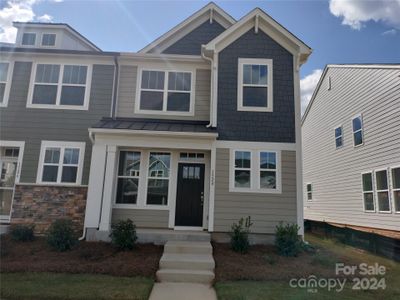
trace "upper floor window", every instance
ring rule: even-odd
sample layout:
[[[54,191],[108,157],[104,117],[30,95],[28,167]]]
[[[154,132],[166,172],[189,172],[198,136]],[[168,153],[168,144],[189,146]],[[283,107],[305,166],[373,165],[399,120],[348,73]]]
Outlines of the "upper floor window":
[[[36,64],[31,91],[31,93],[27,107],[50,108],[79,109],[88,109],[89,95],[89,86],[91,67],[86,65],[71,65],[49,64]]]
[[[273,88],[272,59],[251,59],[239,58],[238,65],[238,111],[248,111],[273,112]]]
[[[23,33],[22,39],[22,43],[21,44],[25,46],[31,46],[35,45],[36,41],[36,34],[34,33]]]
[[[394,208],[395,212],[400,212],[400,167],[393,167],[395,168],[391,168],[392,189],[393,196]]]
[[[336,148],[339,148],[343,146],[343,130],[342,126],[338,126],[340,127],[335,128],[335,142]]]
[[[82,177],[83,160],[85,147],[85,142],[74,142],[42,141],[38,172],[37,181],[39,183],[73,184],[80,184]]]
[[[367,211],[375,211],[374,200],[374,194],[373,185],[372,172],[370,172],[362,174],[362,188],[363,194],[364,210]]]
[[[3,106],[7,106],[10,85],[11,65],[9,62],[0,62],[0,107]]]
[[[142,69],[141,74],[139,99],[137,109],[141,113],[159,113],[185,115],[189,115],[193,114],[193,80],[192,72],[163,71],[143,70]]]
[[[56,34],[43,33],[42,38],[41,45],[44,46],[55,46],[56,36]]]
[[[358,146],[363,144],[363,122],[362,117],[360,114],[352,119],[352,123],[353,135],[354,146]]]

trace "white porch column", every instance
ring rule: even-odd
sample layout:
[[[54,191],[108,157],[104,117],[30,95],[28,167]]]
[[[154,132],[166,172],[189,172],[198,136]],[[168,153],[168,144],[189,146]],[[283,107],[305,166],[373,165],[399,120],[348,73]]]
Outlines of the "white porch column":
[[[104,186],[101,215],[99,231],[110,231],[111,220],[112,208],[112,203],[114,192],[114,186],[116,170],[116,146],[107,146],[107,152],[105,173]]]
[[[216,146],[215,142],[213,142],[210,155],[211,155],[210,160],[210,187],[209,202],[208,223],[208,231],[212,232],[213,230],[214,232],[214,211],[215,191],[215,178],[216,158]]]
[[[98,228],[100,219],[100,215],[102,200],[105,167],[106,157],[106,146],[104,145],[95,144],[92,146],[92,150],[90,170],[87,199],[85,215],[85,228]]]

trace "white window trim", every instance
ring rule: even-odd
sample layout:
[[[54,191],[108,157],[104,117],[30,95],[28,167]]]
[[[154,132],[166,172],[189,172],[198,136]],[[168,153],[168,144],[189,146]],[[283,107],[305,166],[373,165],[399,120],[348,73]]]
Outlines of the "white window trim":
[[[355,148],[360,147],[364,145],[364,124],[363,115],[361,114],[356,114],[358,115],[354,115],[351,120],[351,125],[353,141],[353,147]],[[361,129],[354,131],[353,126],[353,120],[357,118],[360,117],[361,119]],[[355,133],[359,132],[360,131],[361,131],[362,137],[362,143],[358,145],[355,145]]]
[[[122,204],[116,203],[117,187],[117,180],[115,180],[115,184],[113,206],[114,208],[129,209],[143,209],[166,210],[171,210],[171,205],[173,181],[172,172],[173,156],[171,151],[163,150],[148,150],[133,148],[122,148],[118,150],[117,160],[117,164],[119,164],[120,151],[125,151],[140,152],[141,154],[139,183],[138,190],[138,194],[136,204],[130,204],[126,203]],[[152,205],[147,204],[147,200],[148,172],[150,152],[165,153],[170,154],[170,169],[168,191],[167,205]],[[118,179],[118,167],[116,177]]]
[[[386,214],[391,214],[392,212],[391,201],[390,184],[389,173],[388,168],[380,168],[382,169],[378,169],[374,170],[374,185],[375,191],[376,203],[377,207],[376,208],[379,213]],[[376,173],[381,171],[386,171],[387,185],[387,189],[383,190],[378,190],[376,177]],[[389,211],[381,211],[379,206],[379,202],[378,195],[379,192],[387,192],[388,196],[389,206]]]
[[[82,179],[83,167],[85,152],[85,142],[80,142],[58,141],[42,141],[41,146],[36,182],[37,184],[50,185],[72,186],[81,185]],[[79,148],[79,155],[77,175],[76,182],[74,183],[69,183],[61,182],[61,176],[63,163],[62,162],[65,148]],[[42,179],[44,163],[45,153],[46,148],[61,148],[60,155],[60,160],[58,164],[58,171],[57,182],[43,182]]]
[[[265,112],[273,112],[273,59],[246,58],[238,58],[238,67],[237,100],[237,110],[240,111]],[[268,70],[267,73],[267,85],[265,86],[268,89],[267,94],[268,99],[267,100],[267,107],[251,107],[243,106],[243,64],[263,65],[267,65]],[[259,87],[261,85],[252,85],[246,84],[246,86],[255,86]]]
[[[229,172],[229,192],[250,193],[282,194],[282,186],[281,179],[282,175],[281,164],[281,150],[257,149],[234,149],[230,149]],[[276,155],[276,189],[272,189],[260,188],[260,152],[274,152]],[[235,151],[246,151],[251,153],[250,183],[250,188],[241,188],[235,187],[234,183],[235,173]]]
[[[375,193],[375,186],[374,182],[375,180],[374,171],[372,170],[368,171],[366,171],[361,173],[361,185],[362,199],[363,211],[367,213],[375,213],[377,210],[377,201]],[[365,174],[371,174],[372,186],[372,190],[370,191],[364,191],[363,184],[363,175]],[[372,193],[373,199],[374,210],[366,210],[364,196],[365,193]]]
[[[32,69],[29,88],[28,95],[27,108],[52,109],[80,110],[88,110],[89,108],[90,93],[91,89],[92,73],[92,65],[86,63],[67,61],[69,62],[49,61],[41,61],[39,62],[34,62],[32,65]],[[73,65],[86,66],[87,70],[84,101],[83,106],[73,105],[61,105],[60,103],[62,86],[64,85],[62,81],[64,68],[65,65]],[[49,64],[60,65],[60,71],[59,76],[58,83],[39,83],[45,85],[57,85],[57,93],[56,104],[36,104],[32,103],[33,99],[33,94],[37,69],[38,64]],[[78,84],[64,84],[70,86],[82,86],[84,85]]]
[[[307,201],[311,201],[315,200],[313,198],[313,184],[311,182],[307,182],[309,183],[306,183],[306,187],[305,189],[306,195],[306,199]],[[307,191],[309,190],[307,189],[308,185],[311,185],[311,191]],[[309,200],[308,195],[309,194],[311,194],[311,198]]]
[[[179,116],[194,116],[195,88],[196,77],[196,73],[193,68],[187,69],[188,68],[183,68],[179,70],[175,69],[161,68],[154,68],[138,67],[137,85],[136,94],[135,109],[135,113],[140,114],[162,115]],[[168,89],[168,72],[180,72],[191,73],[190,107],[189,112],[167,111]],[[146,91],[154,91],[163,92],[163,108],[161,111],[155,110],[146,110],[140,109],[141,95],[141,90]],[[141,89],[142,75],[143,71],[149,71],[164,72],[164,90],[146,89]],[[183,92],[189,92],[187,91],[180,91]]]
[[[14,61],[12,61],[0,60],[1,63],[9,63],[7,76],[6,80],[5,85],[4,97],[2,102],[0,102],[0,107],[7,107],[8,105],[10,93],[12,82],[12,77],[14,66]]]
[[[38,34],[35,32],[24,32],[21,34],[21,38],[20,43],[21,47],[34,47],[38,45]],[[30,45],[23,44],[23,38],[24,34],[34,34],[35,36],[35,40],[34,44]]]
[[[343,125],[339,125],[334,128],[334,133],[335,145],[335,149],[340,149],[344,147],[344,140],[343,129]],[[340,137],[342,140],[342,145],[338,147],[336,145],[336,140]],[[337,137],[336,136],[336,129],[339,129],[337,128],[341,128],[341,135]],[[354,138],[354,135],[353,136]]]
[[[395,204],[395,199],[394,195],[395,191],[400,191],[400,188],[394,188],[394,180],[392,170],[395,169],[399,169],[400,167],[400,165],[395,165],[397,166],[391,166],[389,169],[389,174],[390,180],[389,187],[390,185],[392,199],[393,211],[396,214],[400,214],[400,206],[397,211],[396,209]]]
[[[57,33],[53,32],[44,32],[41,34],[40,43],[40,47],[45,48],[55,48],[57,44]],[[43,45],[43,38],[45,34],[51,34],[55,35],[55,41],[54,45]]]

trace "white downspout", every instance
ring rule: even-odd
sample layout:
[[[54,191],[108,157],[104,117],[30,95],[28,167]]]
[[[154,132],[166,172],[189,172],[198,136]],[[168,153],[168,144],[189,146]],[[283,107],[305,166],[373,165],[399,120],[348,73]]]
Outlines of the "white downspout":
[[[210,121],[208,125],[206,125],[207,128],[211,127],[213,124],[213,112],[214,94],[214,71],[214,63],[213,59],[206,56],[205,55],[203,49],[204,49],[204,45],[202,45],[202,49],[201,54],[202,58],[210,62],[211,68],[210,88]]]

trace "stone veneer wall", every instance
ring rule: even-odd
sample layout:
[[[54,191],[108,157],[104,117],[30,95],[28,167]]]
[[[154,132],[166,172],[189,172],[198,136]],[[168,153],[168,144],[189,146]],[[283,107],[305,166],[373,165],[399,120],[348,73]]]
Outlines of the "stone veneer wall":
[[[81,232],[83,228],[87,195],[87,187],[31,185],[19,185],[17,184],[15,188],[11,219],[11,224],[35,224],[35,233],[41,234],[45,233],[49,226],[54,220],[66,218],[71,219],[77,232]]]

